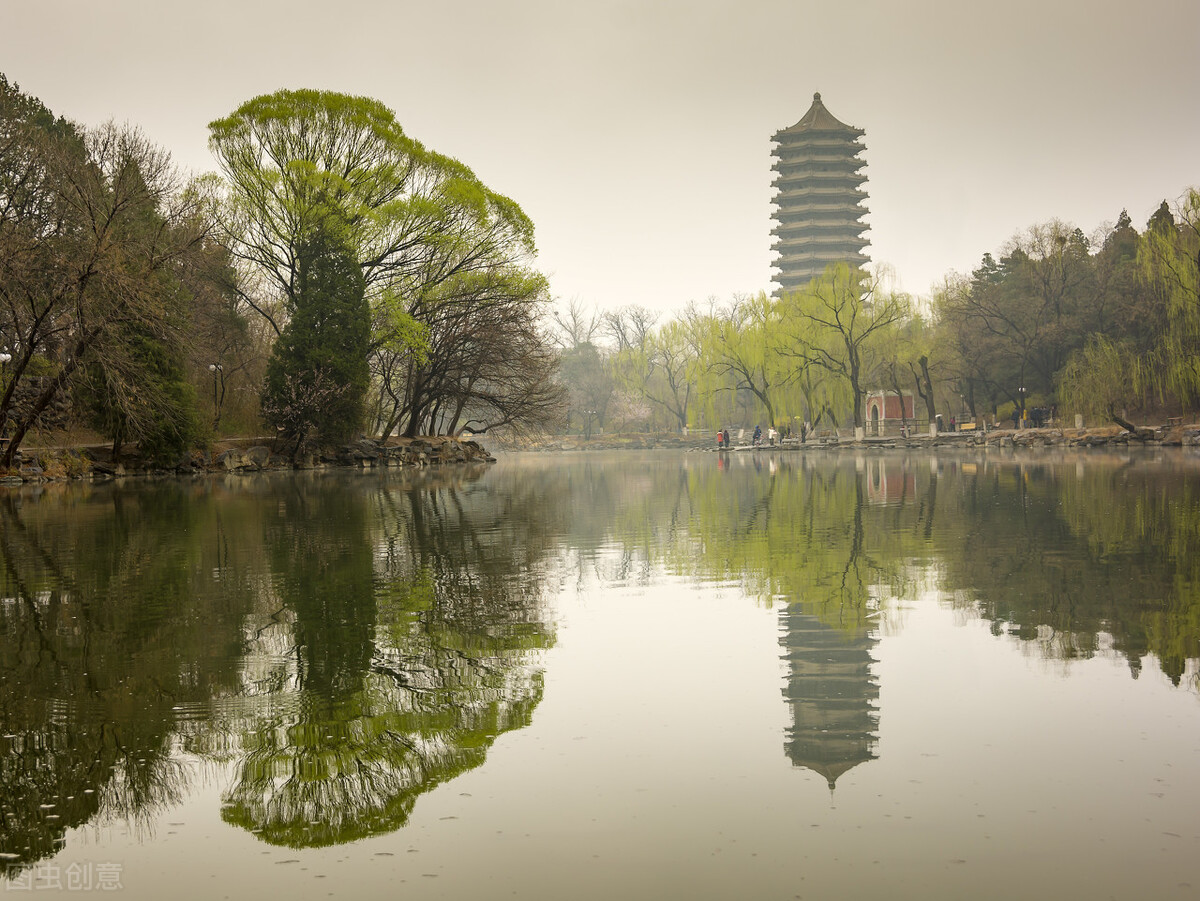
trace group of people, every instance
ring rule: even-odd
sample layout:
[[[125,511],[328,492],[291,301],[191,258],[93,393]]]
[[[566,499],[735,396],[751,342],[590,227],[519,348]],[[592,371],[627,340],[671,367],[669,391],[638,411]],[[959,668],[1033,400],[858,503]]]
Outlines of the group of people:
[[[1056,416],[1056,406],[1052,405],[1050,407],[1040,406],[1031,408],[1026,411],[1026,421],[1030,422],[1033,428],[1041,428],[1052,423]],[[1011,415],[1014,430],[1019,428],[1021,423],[1021,409],[1015,406]]]
[[[766,434],[766,440],[769,446],[774,446],[784,439],[789,439],[793,436],[790,424],[785,431],[777,431],[774,426],[770,426]],[[728,429],[717,429],[717,449],[732,447]],[[763,445],[763,433],[760,425],[756,425],[752,437],[752,446],[759,446]]]

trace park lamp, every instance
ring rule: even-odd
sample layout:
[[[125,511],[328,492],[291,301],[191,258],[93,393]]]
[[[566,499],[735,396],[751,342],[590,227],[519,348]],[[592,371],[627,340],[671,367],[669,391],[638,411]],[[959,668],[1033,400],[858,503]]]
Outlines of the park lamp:
[[[213,379],[213,397],[214,417],[213,426],[214,430],[219,426],[221,414],[221,408],[224,396],[224,391],[223,368],[219,362],[209,363],[207,369],[212,373]],[[218,382],[221,381],[221,387],[220,396],[218,396]]]

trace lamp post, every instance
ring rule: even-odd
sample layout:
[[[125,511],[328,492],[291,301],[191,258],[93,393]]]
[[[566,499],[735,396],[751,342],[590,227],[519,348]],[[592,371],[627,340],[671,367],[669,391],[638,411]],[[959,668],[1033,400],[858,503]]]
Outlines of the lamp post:
[[[1025,419],[1026,407],[1026,387],[1018,387],[1019,407],[1020,414],[1019,421],[1023,424]]]
[[[224,392],[223,377],[223,368],[220,362],[209,364],[208,369],[213,375],[213,393],[214,415],[213,428],[215,432],[218,427],[220,419]],[[218,397],[218,380],[221,384],[220,398]]]
[[[7,365],[12,359],[12,355],[7,352],[0,352],[0,394],[3,393],[6,380],[6,369]],[[7,426],[8,418],[6,414],[3,419],[0,419],[0,439],[2,439]]]

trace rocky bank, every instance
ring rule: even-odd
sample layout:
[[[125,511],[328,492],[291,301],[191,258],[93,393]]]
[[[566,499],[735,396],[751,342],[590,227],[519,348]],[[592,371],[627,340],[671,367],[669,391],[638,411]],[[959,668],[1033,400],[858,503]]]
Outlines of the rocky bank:
[[[774,447],[763,445],[752,447],[747,439],[739,443],[735,439],[733,450],[756,451],[801,451],[844,448],[905,448],[922,449],[976,447],[1013,448],[1070,447],[1200,447],[1200,424],[1175,424],[1140,428],[1133,432],[1113,426],[1077,429],[1050,428],[1032,429],[994,429],[985,431],[941,432],[934,437],[926,433],[903,437],[896,435],[878,437],[868,436],[862,442],[853,440],[853,433],[824,431],[802,443],[792,438]],[[552,452],[632,449],[636,450],[663,449],[717,451],[714,434],[648,434],[616,436],[560,436],[516,441],[502,445],[505,450]]]
[[[331,452],[320,454],[309,453],[295,460],[275,453],[269,444],[253,439],[218,442],[210,452],[195,451],[183,457],[172,466],[154,464],[131,455],[114,461],[107,446],[57,448],[21,448],[15,469],[0,474],[0,484],[16,484],[73,479],[99,480],[130,476],[175,475],[198,475],[208,473],[250,473],[271,470],[314,469],[341,467],[367,468],[376,467],[431,467],[496,461],[478,442],[445,436],[410,438],[397,438],[382,442],[366,438]]]

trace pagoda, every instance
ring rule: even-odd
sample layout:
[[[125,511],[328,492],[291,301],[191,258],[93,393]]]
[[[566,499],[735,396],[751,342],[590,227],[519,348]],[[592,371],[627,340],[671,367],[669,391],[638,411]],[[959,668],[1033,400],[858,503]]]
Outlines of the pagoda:
[[[870,260],[864,252],[868,242],[862,235],[868,228],[860,219],[869,212],[866,207],[865,175],[860,174],[866,163],[858,157],[865,148],[861,140],[865,131],[840,122],[825,107],[818,92],[814,94],[812,106],[797,123],[772,135],[775,202],[773,242],[779,258],[774,267],[779,273],[774,279],[782,292],[796,291],[823,274],[828,265],[838,263],[861,266]]]

